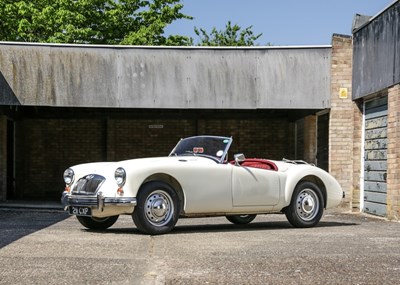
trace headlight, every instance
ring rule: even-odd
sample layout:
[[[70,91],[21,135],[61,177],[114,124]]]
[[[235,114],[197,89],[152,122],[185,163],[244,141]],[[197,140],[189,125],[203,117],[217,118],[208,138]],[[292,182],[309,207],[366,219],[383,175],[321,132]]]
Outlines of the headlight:
[[[121,187],[125,184],[126,178],[126,173],[124,169],[120,167],[115,170],[115,179],[118,186]]]
[[[74,181],[74,171],[70,168],[69,168],[65,170],[63,175],[65,183],[68,185],[71,185]]]

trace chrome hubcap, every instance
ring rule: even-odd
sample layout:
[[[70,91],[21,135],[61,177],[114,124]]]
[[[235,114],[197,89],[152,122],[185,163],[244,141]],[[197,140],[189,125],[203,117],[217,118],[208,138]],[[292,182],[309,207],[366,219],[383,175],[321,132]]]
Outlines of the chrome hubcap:
[[[174,208],[171,196],[163,190],[156,190],[150,194],[146,200],[145,205],[145,215],[147,219],[152,225],[157,226],[163,226],[171,220]]]
[[[305,221],[309,221],[313,219],[318,214],[319,208],[319,200],[317,195],[313,190],[309,189],[303,189],[299,194],[296,201],[297,205],[297,206],[296,210],[298,215],[301,219]]]

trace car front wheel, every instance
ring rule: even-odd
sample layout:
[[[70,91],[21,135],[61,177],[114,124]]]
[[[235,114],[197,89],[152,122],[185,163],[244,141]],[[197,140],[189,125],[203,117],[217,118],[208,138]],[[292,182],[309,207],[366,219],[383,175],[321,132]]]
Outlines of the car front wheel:
[[[247,214],[245,215],[238,215],[226,216],[227,220],[234,224],[247,224],[251,222],[256,218],[256,214]]]
[[[290,223],[295,227],[303,228],[312,227],[316,225],[320,220],[323,214],[323,210],[324,210],[322,193],[318,186],[311,182],[300,182],[296,187],[294,191],[292,196],[290,205],[284,211],[287,218]]]
[[[89,229],[99,230],[106,229],[112,226],[117,220],[119,216],[117,215],[113,216],[101,218],[91,217],[81,216],[77,216],[78,221],[85,227]]]
[[[137,198],[137,205],[132,215],[133,220],[138,230],[143,233],[155,235],[164,234],[170,232],[174,227],[178,219],[180,208],[179,199],[177,194],[174,189],[167,184],[159,181],[154,181],[144,184],[140,189]]]

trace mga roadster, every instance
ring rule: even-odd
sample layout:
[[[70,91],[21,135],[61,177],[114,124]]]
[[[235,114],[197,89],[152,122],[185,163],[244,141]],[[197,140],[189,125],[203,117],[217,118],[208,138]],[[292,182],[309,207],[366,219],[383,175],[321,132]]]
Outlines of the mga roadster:
[[[227,220],[235,224],[246,224],[251,222],[257,214],[284,213],[290,223],[295,227],[313,227],[319,222],[325,209],[338,206],[343,197],[343,192],[337,181],[329,174],[316,166],[300,161],[285,160],[275,161],[264,159],[248,159],[242,154],[235,154],[233,161],[228,161],[228,150],[233,141],[231,137],[208,136],[196,136],[180,140],[168,157],[145,158],[114,162],[105,162],[82,164],[71,167],[64,171],[65,190],[62,195],[62,203],[71,215],[75,215],[83,226],[90,229],[105,229],[113,225],[121,214],[131,215],[136,226],[140,232],[153,235],[169,233],[174,227],[179,217],[195,217],[226,216]]]

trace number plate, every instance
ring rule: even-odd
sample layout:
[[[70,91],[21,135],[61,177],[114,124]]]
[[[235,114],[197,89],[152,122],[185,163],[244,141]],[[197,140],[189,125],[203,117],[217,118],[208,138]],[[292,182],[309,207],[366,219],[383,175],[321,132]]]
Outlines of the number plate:
[[[69,213],[70,215],[85,216],[92,216],[92,212],[90,207],[74,206],[69,206]]]

